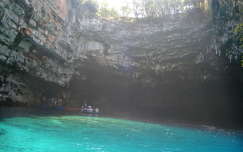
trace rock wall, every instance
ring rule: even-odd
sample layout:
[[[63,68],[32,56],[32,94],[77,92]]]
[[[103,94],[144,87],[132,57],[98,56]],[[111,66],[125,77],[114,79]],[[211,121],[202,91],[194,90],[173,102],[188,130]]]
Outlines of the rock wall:
[[[216,108],[218,112],[214,118],[222,118],[227,115],[234,116],[233,110],[240,111],[243,106],[238,100],[242,97],[239,90],[241,84],[240,77],[239,61],[241,40],[240,35],[242,18],[236,10],[243,5],[239,1],[235,1],[200,0],[189,10],[181,14],[173,14],[157,18],[119,19],[111,20],[96,15],[96,8],[85,3],[81,4],[79,0],[1,0],[0,5],[0,89],[1,98],[10,98],[16,101],[28,102],[34,104],[43,103],[47,104],[59,102],[63,104],[79,106],[85,101],[100,106],[107,110],[128,110],[140,113],[146,110],[155,115],[163,115],[178,116],[189,117],[191,113],[201,115],[199,119],[207,119],[208,115],[213,115]],[[235,104],[229,104],[230,100],[235,100]],[[211,110],[208,105],[213,105]],[[238,15],[238,18],[232,18]]]
[[[70,80],[72,75],[74,72],[74,67],[70,65],[70,57],[74,56],[73,52],[66,40],[69,37],[65,37],[69,31],[69,17],[71,13],[71,8],[75,0],[70,1],[62,0],[18,0],[4,0],[0,2],[0,59],[1,91],[8,95],[9,89],[5,88],[16,80],[23,81],[20,74],[27,78],[27,75],[41,79],[47,82],[54,83],[63,87]],[[17,83],[15,86],[21,87]]]
[[[105,49],[107,49],[107,45],[102,43],[103,41],[77,36],[79,32],[91,29],[95,26],[89,26],[101,21],[90,15],[91,13],[88,7],[82,6],[79,0],[20,0],[4,0],[0,2],[0,78],[1,93],[4,100],[10,96],[23,96],[24,92],[28,92],[26,96],[23,97],[22,101],[26,102],[25,99],[34,102],[35,97],[39,100],[48,93],[51,96],[56,96],[63,93],[54,93],[49,90],[59,90],[67,87],[73,75],[79,73],[75,68],[81,64],[87,57],[88,52],[96,51],[101,52]],[[30,95],[34,98],[27,99]]]
[[[22,71],[30,73],[35,76],[40,77],[48,81],[55,82],[62,85],[70,79],[70,75],[73,70],[65,65],[67,60],[69,51],[64,48],[59,44],[61,36],[65,34],[65,26],[67,26],[65,23],[65,17],[67,14],[60,9],[68,9],[66,8],[58,8],[57,5],[58,1],[50,1],[46,0],[42,1],[30,1],[26,0],[22,1],[5,0],[0,3],[1,5],[1,23],[0,27],[1,31],[1,63],[3,64],[15,66],[17,68]],[[63,0],[60,4],[64,3]]]

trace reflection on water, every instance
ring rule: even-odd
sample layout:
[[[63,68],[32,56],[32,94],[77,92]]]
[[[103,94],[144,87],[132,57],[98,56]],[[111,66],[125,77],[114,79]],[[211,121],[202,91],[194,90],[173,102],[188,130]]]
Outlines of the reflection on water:
[[[221,131],[211,131],[167,126],[116,119],[91,117],[66,116],[64,117],[31,117],[33,118],[23,117],[6,119],[0,123],[0,152],[51,152],[115,152],[191,152],[195,151],[200,152],[243,152],[243,137],[240,133],[233,132],[230,133]]]

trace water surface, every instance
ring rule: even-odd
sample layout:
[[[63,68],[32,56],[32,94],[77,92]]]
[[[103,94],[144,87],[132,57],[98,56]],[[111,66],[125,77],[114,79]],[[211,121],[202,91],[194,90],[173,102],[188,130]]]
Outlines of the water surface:
[[[190,128],[175,127],[171,126],[154,124],[139,122],[117,119],[93,117],[75,116],[64,116],[62,117],[19,117],[4,119],[0,121],[0,152],[243,152],[243,135],[237,132],[209,131]]]

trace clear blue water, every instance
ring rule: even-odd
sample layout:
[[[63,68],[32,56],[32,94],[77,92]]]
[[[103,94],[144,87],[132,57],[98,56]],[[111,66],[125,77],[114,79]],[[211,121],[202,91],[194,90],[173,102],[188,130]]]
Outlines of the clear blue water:
[[[0,152],[243,152],[243,135],[235,132],[210,131],[188,128],[184,128],[168,126],[117,119],[92,117],[74,116],[64,116],[62,117],[21,117],[5,119],[0,121]]]

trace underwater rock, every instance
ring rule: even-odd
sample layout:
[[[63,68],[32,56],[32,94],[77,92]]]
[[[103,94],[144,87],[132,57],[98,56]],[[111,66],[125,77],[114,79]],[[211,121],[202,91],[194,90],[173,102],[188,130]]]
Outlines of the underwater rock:
[[[8,132],[5,130],[0,128],[0,136],[2,136],[6,134]]]

